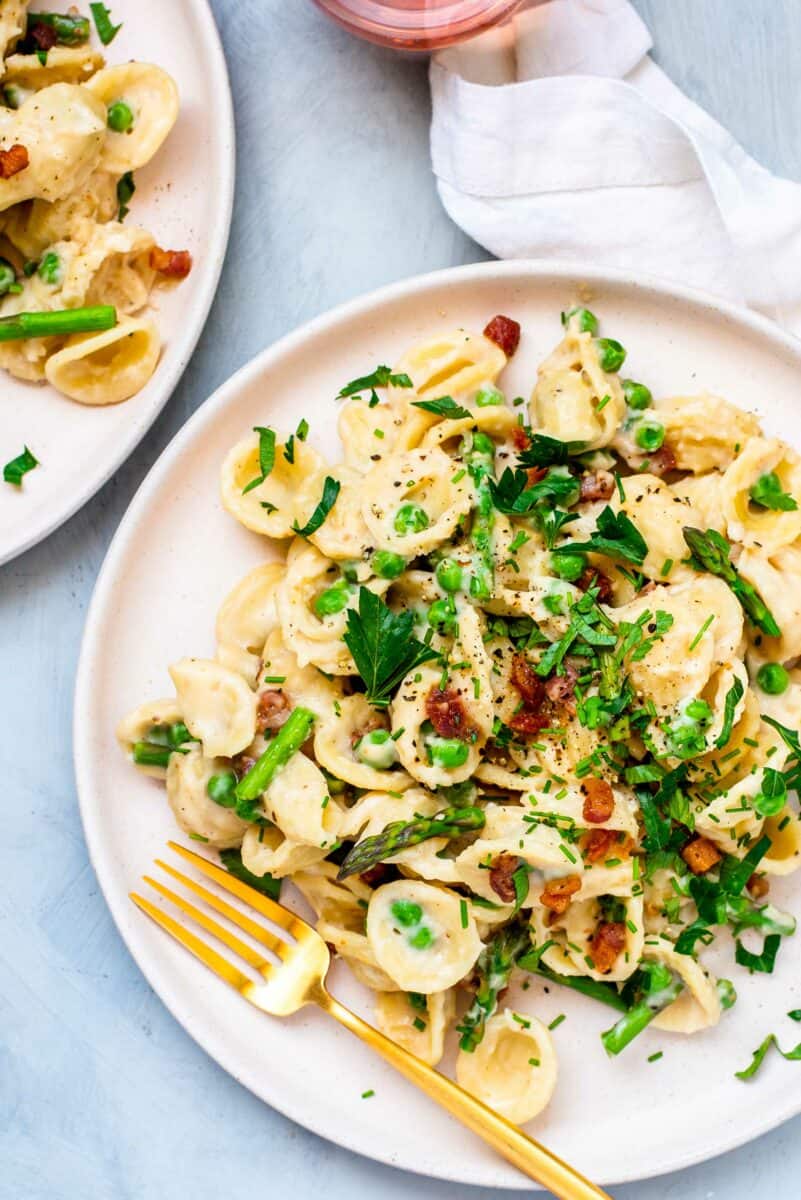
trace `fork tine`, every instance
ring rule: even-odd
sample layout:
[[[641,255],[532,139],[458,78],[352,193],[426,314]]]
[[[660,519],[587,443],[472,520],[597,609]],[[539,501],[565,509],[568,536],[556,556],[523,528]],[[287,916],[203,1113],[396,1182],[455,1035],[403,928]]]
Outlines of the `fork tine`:
[[[169,864],[157,858],[154,863],[183,886],[197,895],[207,904],[273,952],[280,958],[284,957],[289,947],[286,942],[260,924],[256,922],[190,877],[181,873]]]
[[[135,893],[130,893],[130,899],[168,933],[215,973],[237,991],[244,995],[253,987],[253,981],[222,956],[164,912],[147,900]]]
[[[143,880],[216,938],[238,954],[253,967],[265,975],[274,969],[272,963],[226,928],[175,892],[150,876],[144,875]]]
[[[237,896],[299,940],[313,930],[307,923],[283,906],[237,879],[230,873],[214,864],[200,855],[173,841],[168,841],[168,845],[171,849],[225,889]]]

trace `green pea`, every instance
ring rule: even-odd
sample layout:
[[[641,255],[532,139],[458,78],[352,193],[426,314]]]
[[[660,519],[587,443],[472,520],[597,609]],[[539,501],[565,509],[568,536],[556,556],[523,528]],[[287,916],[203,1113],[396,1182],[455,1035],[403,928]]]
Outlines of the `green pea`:
[[[432,931],[426,926],[422,926],[414,935],[409,938],[409,945],[414,948],[422,950],[428,948],[432,943],[434,939]]]
[[[41,279],[46,283],[57,287],[61,283],[63,276],[63,271],[61,261],[58,255],[52,251],[48,251],[42,258],[38,266],[38,273]]]
[[[759,669],[756,677],[759,687],[766,693],[772,695],[780,695],[786,690],[790,682],[790,677],[788,672],[782,664],[773,662],[763,664]]]
[[[438,766],[449,769],[461,766],[467,761],[469,754],[469,747],[466,743],[455,738],[433,737],[428,743],[428,751],[432,765]]]
[[[16,283],[16,273],[14,267],[7,259],[0,257],[0,295],[4,295],[19,286]]]
[[[400,925],[407,928],[418,925],[422,918],[422,909],[420,905],[414,902],[405,900],[396,900],[391,903],[390,908],[391,914]]]
[[[552,569],[558,577],[569,582],[574,582],[580,578],[586,568],[586,561],[583,555],[570,553],[552,554],[550,561]]]
[[[652,405],[653,399],[651,391],[643,384],[630,379],[622,380],[622,385],[626,402],[629,408],[640,411],[648,408]]]
[[[401,535],[406,535],[425,530],[429,525],[429,518],[425,511],[420,505],[411,502],[402,505],[397,511],[393,523],[395,532]]]
[[[445,558],[436,566],[436,580],[444,590],[450,593],[458,592],[463,587],[463,569],[454,559]]]
[[[695,699],[686,705],[685,712],[686,716],[696,721],[707,721],[711,719],[712,715],[712,710],[708,703],[702,699]]]
[[[786,795],[782,796],[767,796],[760,792],[755,797],[753,801],[754,810],[761,816],[766,818],[774,816],[781,812],[786,803]]]
[[[606,338],[597,338],[595,342],[599,358],[599,364],[606,373],[618,372],[626,357],[626,350],[617,340]]]
[[[183,721],[178,721],[168,727],[168,741],[171,747],[178,748],[184,745],[185,742],[197,740],[191,734],[186,725]]]
[[[458,623],[456,611],[452,600],[449,596],[447,599],[437,599],[428,609],[427,618],[429,625],[435,628],[443,628],[447,633],[455,632]]]
[[[349,589],[343,581],[318,594],[314,602],[314,610],[320,618],[341,612],[347,606],[350,596]]]
[[[756,812],[764,817],[771,817],[777,815],[785,806],[787,799],[787,784],[783,775],[780,771],[772,768],[766,768],[763,772],[763,776],[760,791],[753,800],[753,806]]]
[[[396,745],[387,729],[375,729],[365,734],[357,743],[355,747],[356,757],[366,765],[378,770],[387,770],[392,767],[398,758]]]
[[[635,435],[635,442],[642,449],[650,453],[657,451],[664,444],[665,432],[663,425],[650,421],[643,421],[638,425]]]
[[[733,1007],[737,1000],[737,992],[732,982],[726,979],[719,979],[716,985],[716,989],[722,1010],[727,1010]]]
[[[574,307],[562,313],[562,324],[566,327],[572,326],[582,332],[589,332],[594,335],[598,332],[598,321],[594,314],[588,309],[581,307]]]
[[[378,576],[385,579],[395,579],[401,575],[406,566],[406,560],[401,556],[392,552],[380,550],[374,553],[372,560],[372,568]]]
[[[107,123],[109,128],[118,133],[124,133],[132,130],[134,123],[134,115],[128,104],[122,100],[118,100],[108,107],[107,112]]]
[[[505,402],[505,396],[503,392],[493,385],[487,384],[481,386],[477,391],[475,395],[475,402],[478,407],[485,407],[503,405]]]
[[[482,431],[476,431],[472,436],[472,450],[477,453],[494,457],[495,451],[495,444],[492,438]]]
[[[231,809],[235,808],[237,803],[236,788],[238,780],[234,770],[228,770],[221,773],[212,775],[207,782],[206,790],[209,797],[220,806]]]

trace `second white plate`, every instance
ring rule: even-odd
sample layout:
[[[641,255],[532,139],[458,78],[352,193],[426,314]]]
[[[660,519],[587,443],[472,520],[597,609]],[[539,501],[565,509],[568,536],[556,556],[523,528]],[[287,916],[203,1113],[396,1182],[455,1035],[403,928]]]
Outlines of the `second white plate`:
[[[331,1020],[311,1009],[283,1022],[258,1015],[132,907],[126,895],[175,831],[161,786],[137,774],[116,749],[113,730],[119,717],[145,699],[172,694],[166,666],[186,654],[213,654],[214,613],[233,582],[270,553],[266,542],[235,524],[220,506],[219,465],[228,448],[253,426],[269,423],[291,431],[305,415],[311,424],[311,442],[332,461],[338,460],[336,391],[348,380],[396,359],[405,347],[434,332],[460,326],[480,329],[498,311],[521,320],[524,339],[503,380],[509,394],[529,394],[539,362],[560,337],[559,312],[580,295],[601,317],[604,332],[628,347],[627,371],[661,395],[709,390],[762,413],[767,428],[800,445],[801,348],[765,321],[690,292],[595,271],[494,262],[411,280],[336,310],[280,342],[233,376],[178,434],[143,484],[114,538],[92,602],[79,669],[75,714],[75,757],[83,820],[93,863],[120,932],[154,988],[195,1039],[230,1073],[270,1104],[334,1142],[411,1171],[486,1187],[525,1187],[518,1174]],[[695,1163],[740,1144],[801,1111],[801,1076],[775,1055],[748,1086],[733,1077],[769,1031],[797,1041],[786,1011],[801,1006],[801,937],[787,941],[774,975],[749,977],[733,964],[732,947],[721,945],[721,974],[735,978],[740,1002],[718,1027],[691,1039],[647,1030],[616,1062],[605,1058],[598,1034],[611,1023],[606,1008],[537,979],[510,1000],[517,1011],[533,1011],[548,1023],[563,1012],[567,1018],[554,1033],[561,1070],[555,1100],[531,1131],[599,1183],[641,1179]],[[369,998],[344,969],[335,971],[333,991],[369,1016]],[[776,885],[774,900],[780,907],[797,908],[801,889],[791,878]]]
[[[128,219],[152,231],[159,246],[191,250],[194,259],[191,275],[177,289],[159,294],[155,316],[164,344],[161,360],[146,388],[120,405],[96,408],[72,402],[49,387],[23,383],[0,371],[0,465],[17,456],[27,444],[42,465],[25,476],[22,489],[0,482],[0,564],[31,547],[63,523],[100,488],[141,441],[168,400],[192,354],[211,306],[222,266],[230,227],[234,178],[234,123],[226,66],[216,26],[206,0],[114,0],[113,19],[124,26],[104,53],[109,65],[132,59],[155,62],[170,72],[178,85],[181,107],[176,124],[157,156],[135,175],[137,189]]]

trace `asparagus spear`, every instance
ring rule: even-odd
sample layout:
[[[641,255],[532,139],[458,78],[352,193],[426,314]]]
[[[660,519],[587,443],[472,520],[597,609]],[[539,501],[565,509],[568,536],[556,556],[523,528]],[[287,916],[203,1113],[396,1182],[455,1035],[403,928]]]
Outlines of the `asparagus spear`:
[[[35,25],[44,25],[53,30],[58,44],[70,46],[82,45],[88,41],[90,34],[90,27],[88,18],[79,15],[51,12],[36,11],[28,14],[28,34]]]
[[[460,1049],[473,1052],[483,1039],[487,1020],[496,1012],[500,993],[508,986],[510,977],[518,959],[531,944],[529,931],[523,923],[515,923],[500,931],[483,949],[475,965],[479,976],[479,984],[474,1000],[456,1030],[461,1034]]]
[[[472,576],[470,582],[470,593],[475,599],[486,600],[492,597],[494,573],[492,550],[492,537],[494,522],[494,507],[489,482],[493,476],[495,447],[488,435],[478,432],[470,436],[469,448],[463,452],[463,460],[467,465],[477,489],[477,502],[473,517],[471,539],[475,552]]]
[[[24,312],[0,318],[0,341],[18,340],[37,337],[60,336],[93,331],[103,331],[115,327],[117,323],[116,308],[108,305],[99,305],[67,310],[60,310],[49,312]]]
[[[637,1036],[641,1033],[656,1016],[680,995],[684,983],[662,963],[643,962],[637,974],[639,985],[640,999],[628,1009],[614,1026],[602,1034],[601,1039],[608,1054],[617,1055]]]
[[[692,527],[684,527],[683,532],[684,539],[691,553],[690,564],[696,571],[706,571],[722,579],[730,588],[739,601],[749,620],[767,635],[773,637],[781,636],[781,631],[775,619],[755,587],[742,578],[730,558],[731,544],[721,535],[711,528],[705,531]]]
[[[518,960],[517,964],[520,968],[539,975],[553,983],[568,987],[588,997],[599,1001],[623,1013],[628,1012],[628,1006],[614,984],[601,982],[585,976],[564,976],[541,964],[541,950],[533,949]]]
[[[419,817],[409,822],[398,821],[388,824],[381,833],[364,839],[353,846],[343,861],[337,879],[342,880],[354,874],[360,874],[407,848],[433,837],[455,837],[481,829],[486,821],[483,809],[471,806],[460,808],[445,808],[431,817]]]
[[[316,715],[310,710],[300,706],[295,708],[286,722],[280,729],[251,769],[245,774],[236,787],[236,796],[239,801],[254,801],[260,797],[272,781],[277,771],[289,761],[308,738]]]

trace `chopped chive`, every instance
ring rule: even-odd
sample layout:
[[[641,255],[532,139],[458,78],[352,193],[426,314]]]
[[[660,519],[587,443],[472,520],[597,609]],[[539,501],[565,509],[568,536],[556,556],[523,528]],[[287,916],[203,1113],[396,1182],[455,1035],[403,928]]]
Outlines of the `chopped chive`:
[[[674,564],[674,560],[668,557],[663,564],[659,574],[662,576],[667,576],[671,571]]]
[[[375,1093],[374,1089],[369,1089],[361,1094],[361,1099],[365,1099],[373,1097]]]
[[[554,1031],[560,1024],[566,1020],[566,1014],[560,1014],[549,1024],[548,1029],[550,1031]]]
[[[463,897],[460,901],[460,915],[461,927],[464,929],[468,928],[468,910],[467,901]]]
[[[648,1063],[652,1063],[657,1061],[663,1057],[663,1051],[659,1051],[651,1055],[647,1059]]]
[[[690,644],[689,649],[691,651],[695,649],[700,642],[703,636],[714,620],[715,614],[710,614],[699,630]]]
[[[264,676],[263,681],[265,683],[282,684],[286,679],[286,675],[276,676]]]

